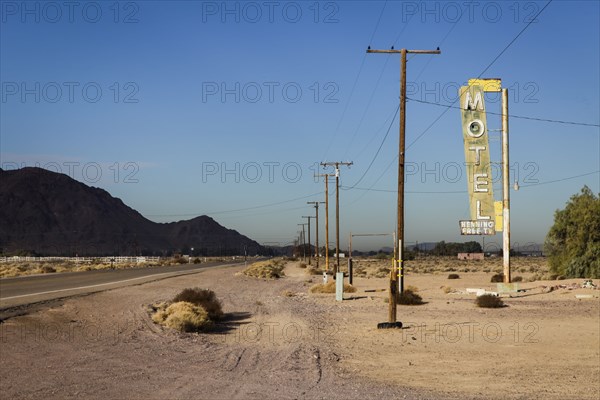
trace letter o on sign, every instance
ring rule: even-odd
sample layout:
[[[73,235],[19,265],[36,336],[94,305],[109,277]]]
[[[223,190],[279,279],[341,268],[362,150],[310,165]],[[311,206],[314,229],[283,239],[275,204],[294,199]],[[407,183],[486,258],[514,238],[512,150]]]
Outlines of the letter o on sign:
[[[471,121],[468,126],[468,135],[474,138],[478,138],[482,136],[485,132],[485,127],[482,121],[478,119]]]

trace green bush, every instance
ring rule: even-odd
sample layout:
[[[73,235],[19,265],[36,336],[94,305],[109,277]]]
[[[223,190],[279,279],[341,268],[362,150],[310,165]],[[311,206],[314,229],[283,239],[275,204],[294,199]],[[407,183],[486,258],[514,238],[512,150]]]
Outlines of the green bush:
[[[585,185],[579,194],[572,196],[564,209],[555,211],[554,223],[547,235],[545,244],[549,257],[550,268],[553,273],[572,278],[585,278],[600,279],[600,196],[597,196]]]

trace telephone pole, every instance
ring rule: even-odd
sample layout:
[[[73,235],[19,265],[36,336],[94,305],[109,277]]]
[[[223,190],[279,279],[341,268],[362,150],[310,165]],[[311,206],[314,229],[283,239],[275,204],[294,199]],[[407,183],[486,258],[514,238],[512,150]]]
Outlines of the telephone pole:
[[[318,218],[319,214],[318,212],[319,208],[319,204],[323,204],[326,202],[322,202],[315,201],[311,202],[307,202],[307,204],[314,204],[315,212],[316,213],[315,218],[316,225],[315,229],[316,233],[316,240],[315,244],[316,254],[316,264],[317,270],[319,267],[319,216]]]
[[[339,178],[340,172],[339,165],[350,167],[354,162],[323,162],[320,164],[324,167],[331,166],[335,166],[336,188],[336,265],[334,269],[334,278],[339,270],[340,261],[339,263],[339,251],[340,247],[339,232]]]
[[[318,174],[317,177],[324,177],[325,185],[325,224],[326,242],[325,249],[326,257],[325,255],[326,261],[326,271],[329,271],[329,219],[328,208],[329,210],[328,203],[329,205],[328,185],[329,177],[334,175],[332,174]]]
[[[301,223],[303,224],[298,224],[296,225],[302,226],[301,237],[302,237],[303,249],[303,257],[305,262],[306,260],[306,244],[305,227],[306,223]]]
[[[398,255],[402,255],[404,243],[404,191],[405,175],[404,171],[405,163],[405,139],[406,117],[406,61],[407,54],[441,54],[439,47],[435,50],[408,50],[404,48],[399,50],[389,49],[391,50],[374,50],[369,47],[367,53],[401,54],[400,79],[400,112],[399,135],[398,179],[397,221]],[[390,290],[404,292],[404,261],[398,256],[397,261],[398,274],[391,274]],[[396,323],[396,307],[390,304],[390,309],[394,311],[390,311],[389,322]],[[399,281],[399,288],[397,284],[397,278]]]
[[[310,221],[312,218],[316,218],[313,216],[304,216],[301,218],[307,218],[308,220],[308,244],[309,248],[308,255],[308,264],[311,265],[311,257],[312,257],[310,248],[311,246],[311,234]]]

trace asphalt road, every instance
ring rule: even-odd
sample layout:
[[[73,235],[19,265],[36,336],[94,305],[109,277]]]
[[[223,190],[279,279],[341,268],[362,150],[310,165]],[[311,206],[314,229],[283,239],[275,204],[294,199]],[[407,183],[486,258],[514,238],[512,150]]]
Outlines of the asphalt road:
[[[139,268],[134,269],[96,270],[80,272],[49,274],[0,279],[0,310],[12,307],[41,302],[70,296],[90,293],[177,276],[196,273],[208,268],[221,267],[239,264],[239,262],[211,262],[199,264],[187,264],[174,266]]]

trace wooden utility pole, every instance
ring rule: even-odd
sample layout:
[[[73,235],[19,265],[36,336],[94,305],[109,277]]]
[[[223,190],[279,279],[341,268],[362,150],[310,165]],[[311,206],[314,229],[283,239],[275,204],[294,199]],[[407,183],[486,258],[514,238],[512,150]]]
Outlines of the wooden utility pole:
[[[405,243],[404,236],[404,191],[405,175],[404,171],[405,163],[405,139],[406,117],[406,60],[407,54],[441,54],[439,48],[435,50],[409,50],[405,49],[395,50],[393,48],[389,50],[373,50],[369,47],[366,53],[381,53],[388,54],[393,53],[401,55],[400,77],[400,112],[399,135],[398,179],[397,223],[398,256],[404,253],[400,247]],[[397,275],[395,272],[391,274],[390,290],[404,292],[404,263],[400,256],[397,260]],[[391,311],[392,306],[390,303],[390,323],[396,322],[396,310]],[[399,279],[399,289],[396,279]]]
[[[509,173],[509,153],[508,122],[508,90],[504,87],[502,90],[502,164],[503,190],[503,261],[504,283],[511,283],[510,253],[510,196]]]
[[[311,231],[310,222],[311,218],[316,218],[313,216],[303,216],[303,218],[307,218],[308,220],[308,244],[309,248],[308,255],[308,264],[311,265],[311,260],[312,256],[310,248],[311,244]]]
[[[318,212],[319,208],[319,204],[323,204],[326,202],[322,202],[314,201],[312,202],[307,202],[307,204],[314,204],[315,210],[316,215],[315,216],[316,228],[315,226],[316,236],[315,246],[316,252],[316,264],[317,270],[319,267],[319,235],[319,214]]]
[[[302,237],[303,249],[303,256],[305,263],[306,261],[306,244],[305,227],[306,223],[302,223],[297,225],[302,226],[301,237]]]
[[[329,216],[328,211],[329,207],[328,206],[329,202],[328,187],[328,181],[330,176],[333,176],[333,174],[319,174],[318,177],[324,177],[325,183],[325,223],[326,243],[325,247],[326,259],[326,271],[329,271]]]
[[[334,269],[334,277],[339,270],[339,251],[340,247],[339,232],[339,179],[340,171],[339,166],[341,165],[350,167],[349,166],[353,165],[353,162],[323,162],[320,164],[324,167],[331,166],[335,166],[336,188],[336,265]]]

